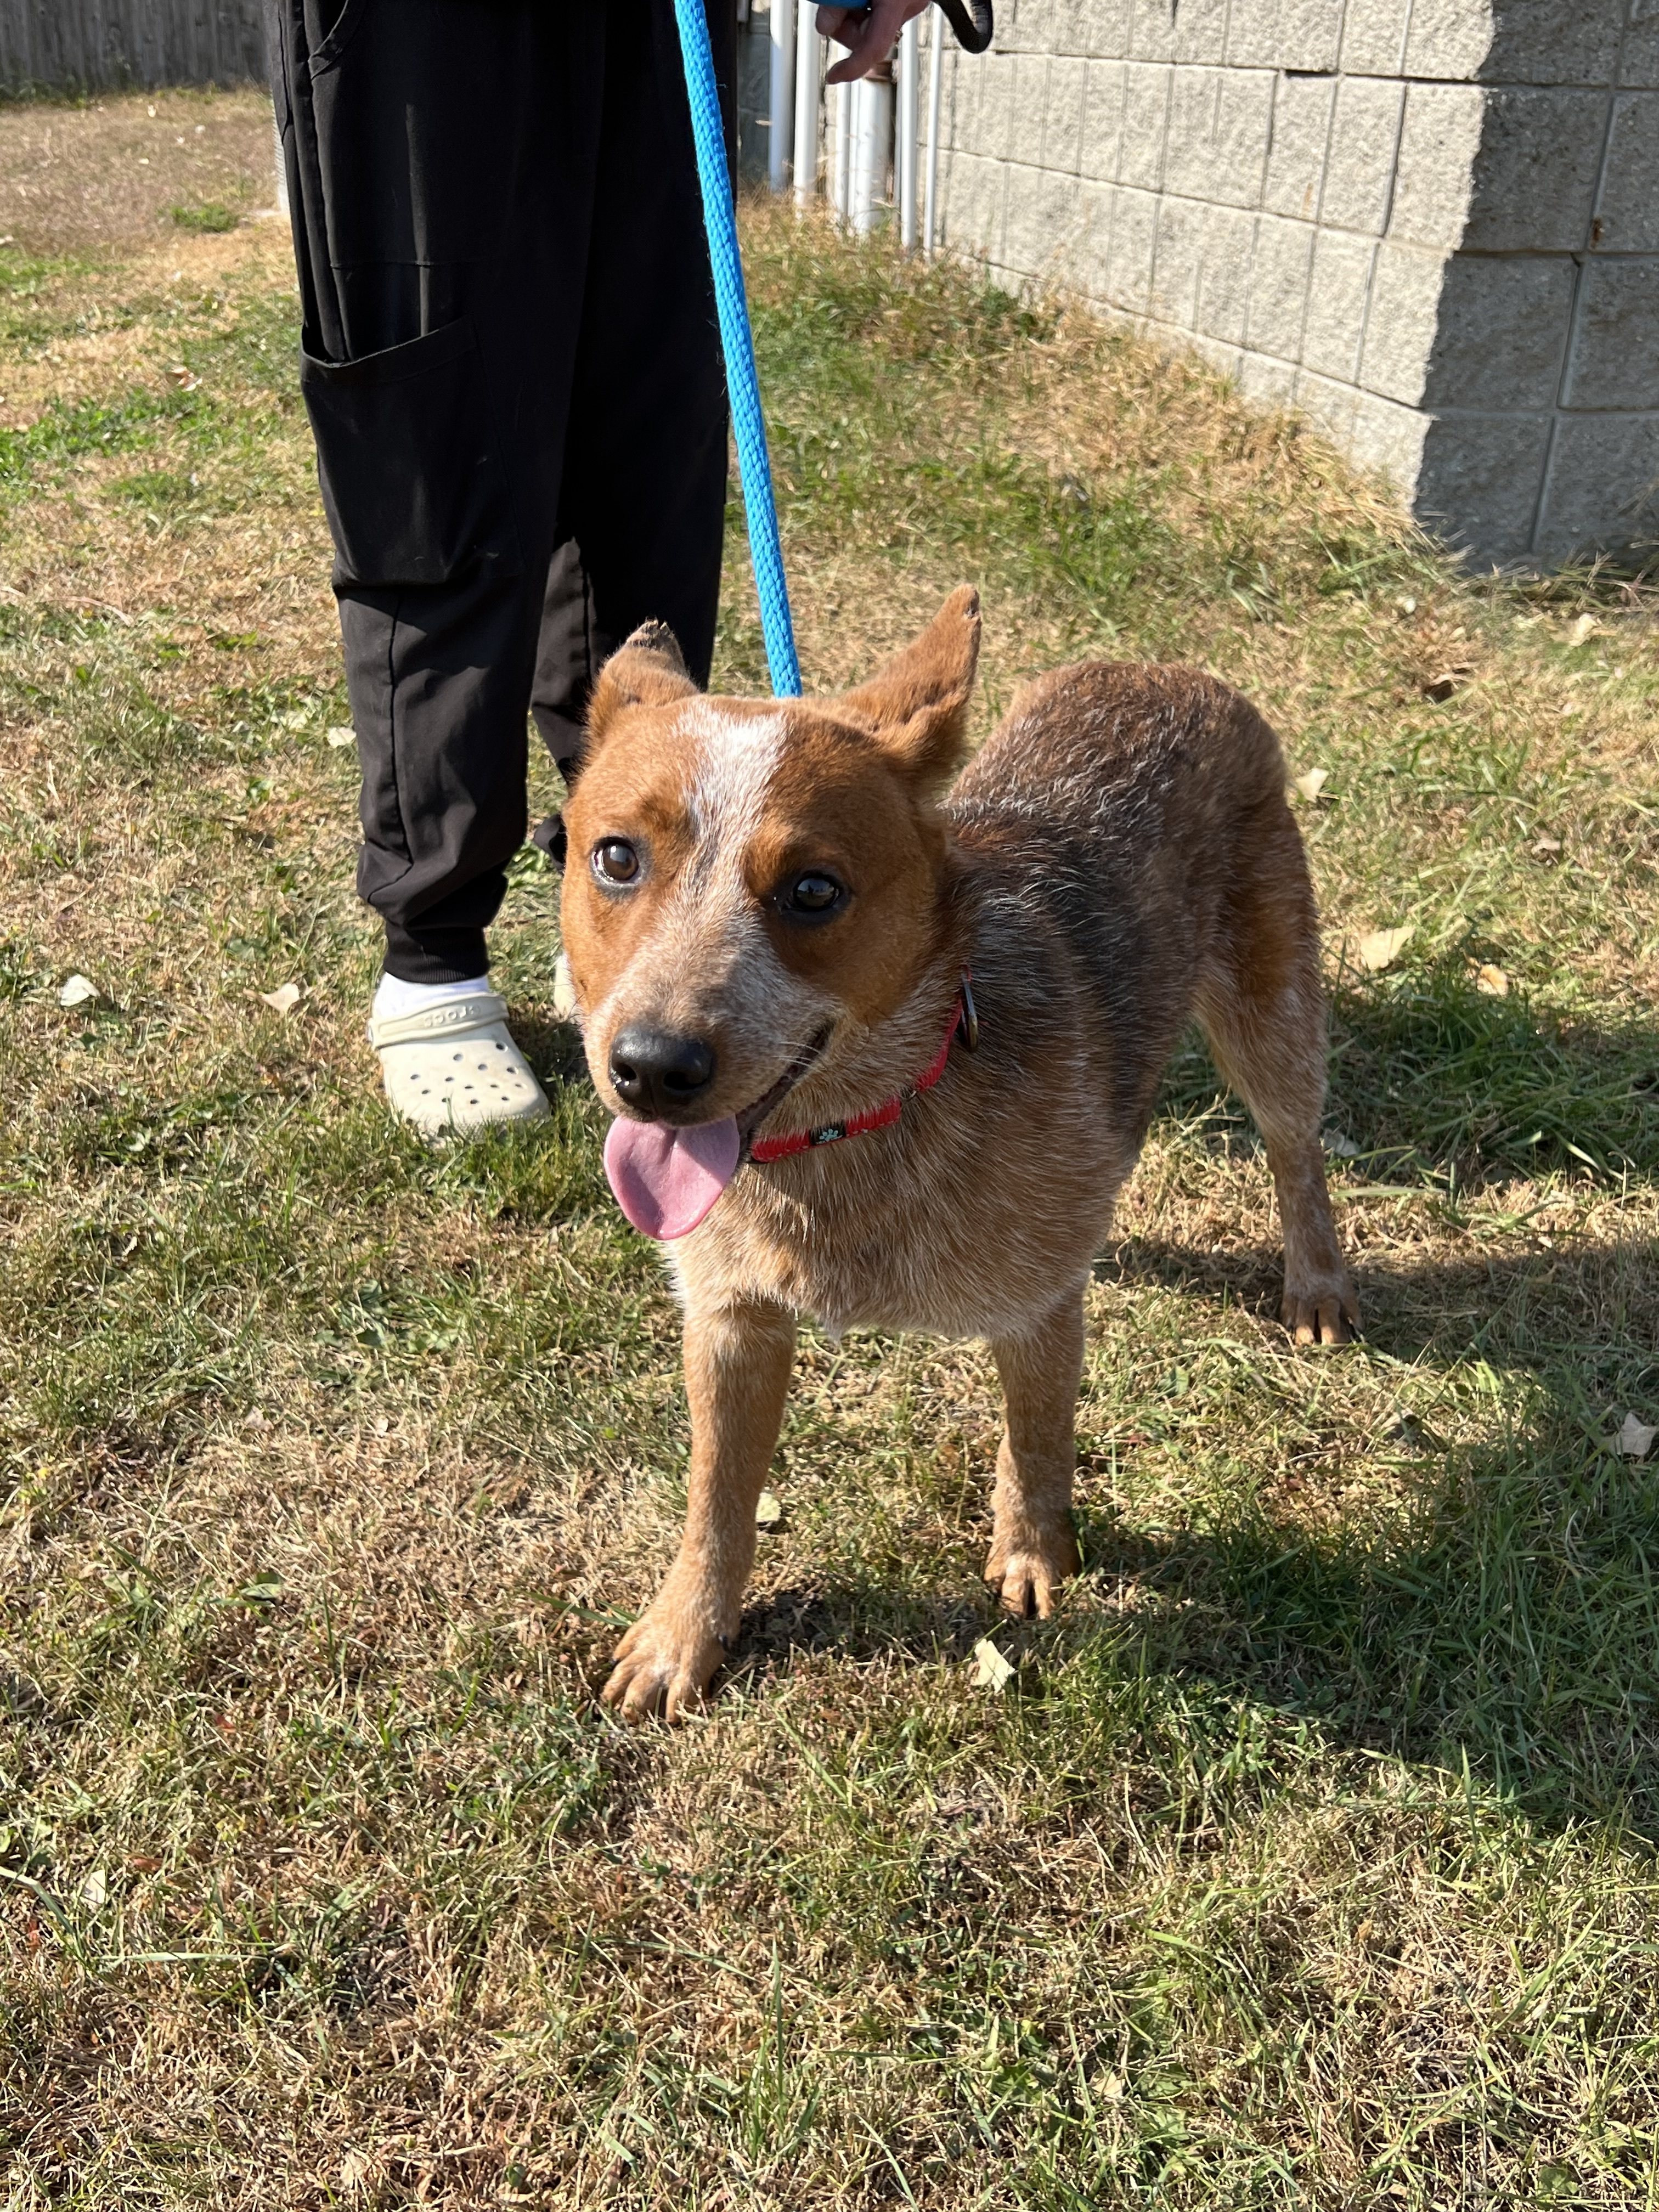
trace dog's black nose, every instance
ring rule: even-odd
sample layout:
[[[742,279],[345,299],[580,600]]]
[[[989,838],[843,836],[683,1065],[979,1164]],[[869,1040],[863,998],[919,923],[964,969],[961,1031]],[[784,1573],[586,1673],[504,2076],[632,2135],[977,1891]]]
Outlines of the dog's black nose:
[[[694,1102],[713,1079],[715,1063],[713,1050],[700,1039],[631,1025],[617,1035],[610,1058],[610,1077],[616,1091],[627,1104],[649,1115],[672,1114]]]

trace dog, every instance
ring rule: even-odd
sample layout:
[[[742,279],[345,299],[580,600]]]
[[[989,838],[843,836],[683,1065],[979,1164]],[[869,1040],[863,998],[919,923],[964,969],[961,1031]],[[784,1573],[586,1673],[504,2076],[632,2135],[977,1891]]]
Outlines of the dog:
[[[1314,900],[1276,737],[1247,700],[1200,672],[1165,665],[1076,665],[1032,681],[964,769],[965,727],[981,638],[977,594],[962,587],[919,638],[861,686],[825,702],[735,700],[701,694],[661,626],[638,630],[599,672],[569,801],[562,933],[587,1063],[613,1122],[605,1152],[611,1187],[635,1225],[665,1243],[681,1304],[692,1439],[687,1522],[678,1553],[655,1600],[621,1640],[603,1696],[627,1718],[678,1717],[701,1703],[735,1635],[756,1544],[756,1507],[781,1425],[798,1319],[988,1339],[1006,1400],[986,1574],[1010,1612],[1045,1615],[1079,1560],[1070,1514],[1086,1281],[1148,1127],[1162,1068],[1192,1017],[1264,1135],[1284,1230],[1284,1317],[1299,1344],[1345,1342],[1358,1314],[1332,1221],[1321,1142],[1327,1048]]]

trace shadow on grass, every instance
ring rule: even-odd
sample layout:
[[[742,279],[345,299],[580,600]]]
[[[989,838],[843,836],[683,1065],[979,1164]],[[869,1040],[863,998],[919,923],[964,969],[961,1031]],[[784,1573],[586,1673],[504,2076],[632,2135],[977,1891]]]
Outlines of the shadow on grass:
[[[1478,988],[1468,944],[1416,966],[1372,978],[1341,980],[1331,995],[1329,1122],[1353,1144],[1379,1180],[1465,1190],[1499,1173],[1588,1172],[1604,1180],[1659,1175],[1659,1025],[1635,1021],[1613,1028],[1552,1014],[1518,993],[1495,998]],[[1242,1103],[1218,1096],[1214,1068],[1194,1030],[1170,1064],[1159,1102],[1162,1115],[1245,1132],[1251,1127]]]

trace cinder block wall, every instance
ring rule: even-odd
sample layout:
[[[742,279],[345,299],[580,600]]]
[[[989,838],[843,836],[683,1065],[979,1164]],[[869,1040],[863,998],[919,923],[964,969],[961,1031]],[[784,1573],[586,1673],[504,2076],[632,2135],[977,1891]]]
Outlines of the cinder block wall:
[[[1483,562],[1543,561],[1659,539],[1659,0],[999,0],[996,47],[977,61],[947,50],[940,147],[944,241],[1010,283],[1058,277],[1153,334],[1198,347],[1252,394],[1301,407],[1362,462],[1388,469],[1420,519]]]

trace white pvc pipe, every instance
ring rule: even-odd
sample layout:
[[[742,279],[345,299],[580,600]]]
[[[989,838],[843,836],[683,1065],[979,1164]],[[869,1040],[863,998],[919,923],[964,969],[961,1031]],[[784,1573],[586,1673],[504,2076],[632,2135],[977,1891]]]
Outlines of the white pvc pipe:
[[[847,222],[849,210],[853,88],[843,82],[833,88],[834,101],[833,135],[833,207],[838,220]]]
[[[851,227],[856,234],[867,234],[875,228],[885,190],[893,141],[894,88],[891,82],[871,76],[857,82],[853,120],[854,147],[851,193]]]
[[[797,13],[793,130],[793,133],[794,199],[798,209],[805,209],[816,195],[817,182],[820,51],[812,0],[802,0]]]
[[[926,177],[924,227],[924,253],[930,260],[934,254],[936,238],[936,213],[941,101],[944,24],[937,10],[931,12],[931,47],[928,103],[928,149]]]
[[[914,252],[917,242],[917,183],[919,56],[920,25],[914,16],[904,25],[900,39],[896,133],[896,183],[900,210],[901,242],[905,252]]]
[[[772,191],[781,193],[787,188],[793,148],[794,112],[795,0],[771,0],[769,16],[770,52],[769,180]]]

